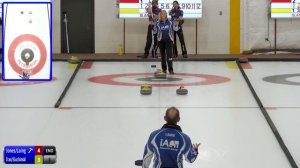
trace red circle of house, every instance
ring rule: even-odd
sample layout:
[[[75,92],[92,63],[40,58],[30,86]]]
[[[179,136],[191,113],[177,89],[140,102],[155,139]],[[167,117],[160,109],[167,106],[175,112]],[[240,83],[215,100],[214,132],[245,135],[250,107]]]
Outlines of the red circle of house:
[[[24,82],[22,81],[18,82],[20,81],[16,82],[3,82],[1,78],[1,72],[0,74],[0,87],[5,86],[17,86],[30,85],[39,84],[52,82],[57,80],[57,78],[55,77],[52,78],[52,81],[44,81],[46,82],[39,81],[41,82],[37,81],[24,81]]]
[[[230,79],[226,77],[213,75],[204,74],[200,74],[180,73],[175,73],[177,74],[171,76],[176,77],[192,77],[204,79],[203,81],[192,82],[186,83],[149,83],[153,86],[160,87],[165,87],[186,86],[190,86],[207,85],[224,83],[230,81]],[[111,85],[128,86],[140,86],[141,84],[142,83],[124,82],[116,81],[115,79],[123,77],[131,77],[138,76],[136,77],[154,75],[150,73],[128,73],[126,74],[116,74],[92,77],[88,79],[89,81],[94,83]]]
[[[8,59],[10,64],[12,68],[16,73],[21,74],[23,73],[23,69],[18,65],[15,59],[15,54],[14,54],[17,47],[19,45],[23,42],[28,41],[32,42],[37,45],[40,51],[40,60],[37,65],[37,66],[32,69],[31,75],[33,75],[39,72],[44,66],[46,62],[47,58],[47,53],[46,48],[44,44],[40,38],[34,35],[30,34],[23,34],[25,35],[21,35],[14,39],[9,48],[8,53]]]

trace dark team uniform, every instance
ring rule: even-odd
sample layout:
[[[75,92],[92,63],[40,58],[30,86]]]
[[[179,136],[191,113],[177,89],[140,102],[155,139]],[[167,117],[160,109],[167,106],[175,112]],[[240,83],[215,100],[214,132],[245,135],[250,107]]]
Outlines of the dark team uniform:
[[[168,69],[170,73],[173,73],[173,58],[172,54],[173,44],[173,22],[169,20],[165,20],[167,21],[157,23],[155,29],[154,27],[154,31],[157,35],[158,45],[160,49],[162,69],[165,73],[167,70]]]
[[[149,168],[150,163],[154,154],[153,168],[183,168],[183,155],[185,158],[185,160],[191,163],[195,161],[199,151],[195,151],[192,146],[192,143],[188,135],[184,134],[179,126],[175,125],[168,125],[166,124],[159,130],[152,132],[145,147],[143,161],[143,168]]]
[[[187,57],[187,53],[184,37],[182,26],[183,22],[183,20],[179,21],[178,31],[174,31],[174,45],[173,49],[174,57],[177,57],[178,55],[176,35],[178,35],[181,45],[181,47],[182,53],[184,57]],[[180,17],[183,17],[183,11],[180,9],[173,9],[168,13],[171,15],[171,19],[174,23],[174,20],[179,20]]]
[[[152,33],[153,27],[157,22],[157,18],[151,16],[153,15],[149,14],[149,22],[147,34],[147,39],[144,54],[144,58],[148,57],[151,46],[153,41],[152,53],[152,57],[156,57],[157,49],[157,35]],[[154,15],[158,15],[161,11],[161,9],[157,7],[158,8],[153,8],[152,6],[152,12]]]

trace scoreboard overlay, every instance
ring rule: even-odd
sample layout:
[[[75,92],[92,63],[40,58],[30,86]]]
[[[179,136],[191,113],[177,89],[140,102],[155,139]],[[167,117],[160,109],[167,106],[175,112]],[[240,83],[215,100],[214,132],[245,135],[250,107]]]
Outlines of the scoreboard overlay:
[[[57,154],[55,146],[6,146],[3,151],[4,161],[5,164],[55,164],[57,160]]]
[[[300,18],[300,0],[272,0],[271,3],[271,18]]]

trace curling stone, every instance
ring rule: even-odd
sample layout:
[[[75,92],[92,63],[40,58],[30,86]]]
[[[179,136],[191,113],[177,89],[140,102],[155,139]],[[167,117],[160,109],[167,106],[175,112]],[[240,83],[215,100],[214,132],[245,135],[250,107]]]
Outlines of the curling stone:
[[[166,73],[165,73],[161,70],[159,69],[154,73],[154,77],[157,79],[166,79],[167,77]]]
[[[152,86],[148,84],[145,84],[141,86],[140,94],[141,93],[143,95],[148,95],[152,94]]]
[[[68,60],[69,63],[73,64],[77,64],[81,61],[80,60],[77,56],[71,56]]]
[[[247,56],[243,55],[239,58],[239,62],[242,63],[248,63],[248,59]]]
[[[247,55],[252,54],[253,54],[253,51],[251,49],[247,49],[243,51],[243,54]]]
[[[141,88],[141,89],[145,88],[149,88],[152,89],[152,85],[151,85],[147,83],[146,83],[142,85]]]
[[[186,89],[182,86],[179,86],[181,87],[177,89],[176,92],[178,95],[187,95],[188,94],[188,90]]]

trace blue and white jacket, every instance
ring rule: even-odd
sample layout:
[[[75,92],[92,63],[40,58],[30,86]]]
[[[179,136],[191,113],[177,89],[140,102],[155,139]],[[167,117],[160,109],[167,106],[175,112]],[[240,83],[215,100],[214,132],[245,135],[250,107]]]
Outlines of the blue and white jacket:
[[[173,41],[174,41],[173,38],[173,28],[174,30],[173,22],[169,20],[164,21],[166,22],[158,22],[154,28],[154,33],[156,34],[157,32],[157,40],[160,41],[163,39],[169,39]]]
[[[183,155],[185,158],[185,160],[191,163],[195,161],[199,152],[193,149],[191,141],[188,135],[184,134],[179,126],[168,125],[164,125],[162,129],[152,132],[145,147],[143,159],[143,168],[149,168],[153,156],[154,154],[153,168],[183,168]]]

